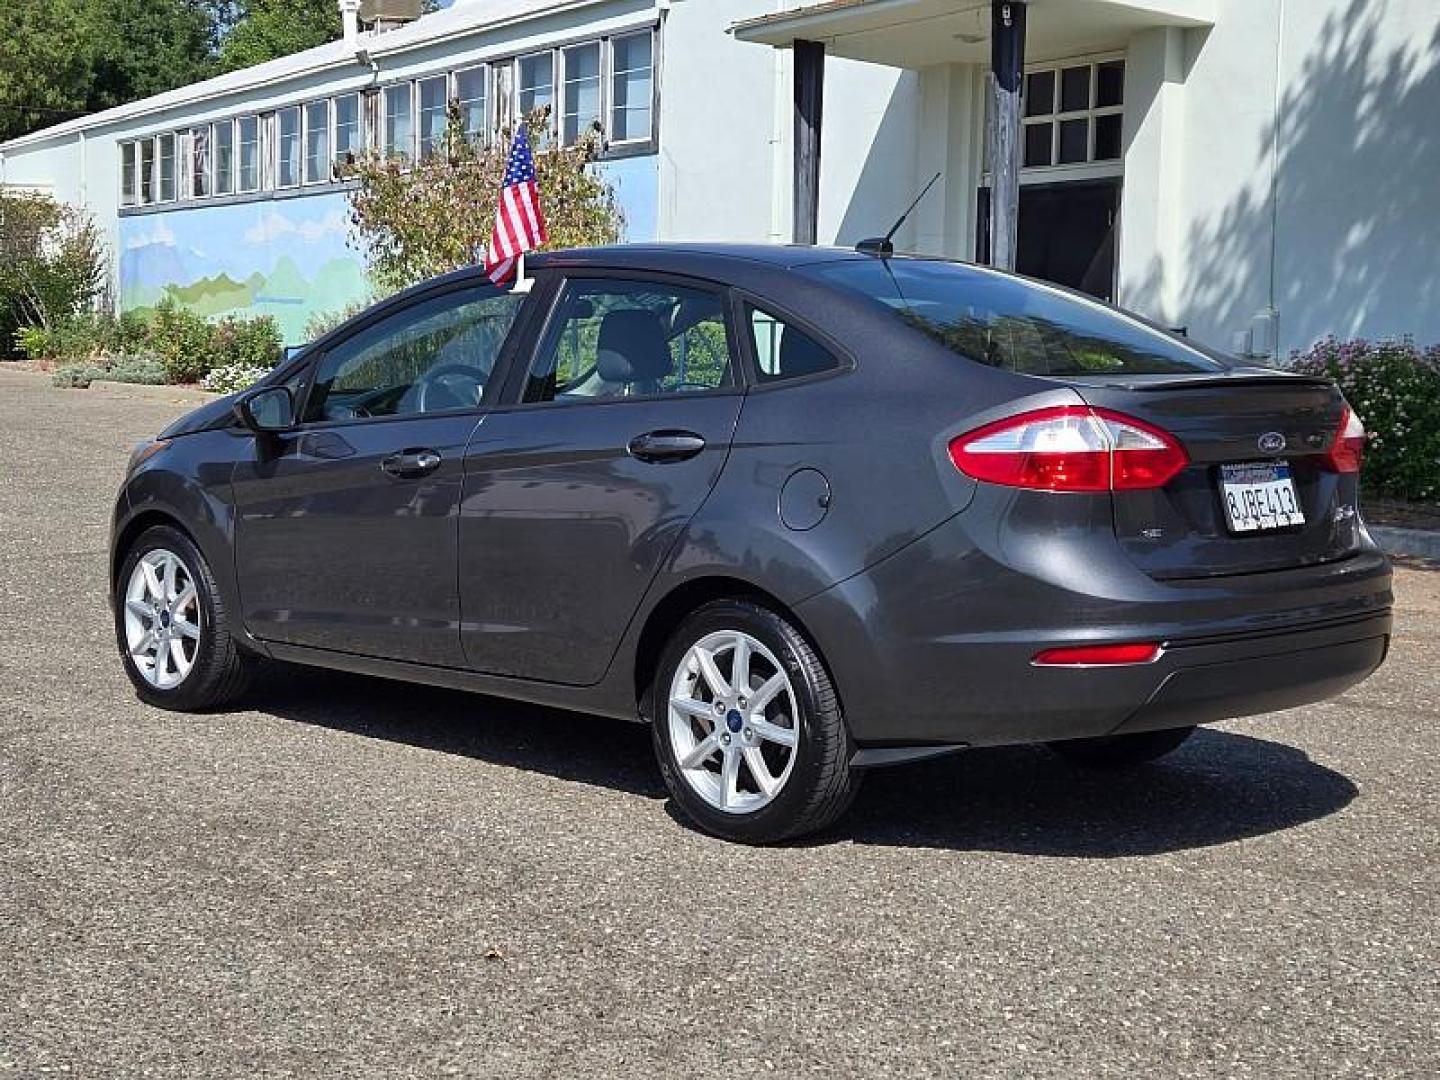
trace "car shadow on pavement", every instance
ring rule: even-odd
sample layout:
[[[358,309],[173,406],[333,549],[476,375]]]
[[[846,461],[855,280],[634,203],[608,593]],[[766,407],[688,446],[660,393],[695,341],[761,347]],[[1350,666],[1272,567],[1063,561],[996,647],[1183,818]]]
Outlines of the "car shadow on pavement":
[[[1310,759],[1303,751],[1276,741],[1203,728],[1167,759],[1121,774],[1080,770],[1039,747],[981,748],[925,763],[877,770],[867,776],[852,810],[830,830],[797,842],[811,847],[843,842],[1093,858],[1146,855],[1207,846],[1283,830],[1327,816],[1345,807],[1359,792],[1347,777]],[[456,755],[656,799],[667,795],[652,756],[648,730],[640,725],[471,694],[330,671],[278,665],[250,694],[244,707],[292,721]],[[690,827],[671,802],[666,808],[672,818]]]
[[[1147,855],[1214,845],[1292,828],[1342,810],[1359,792],[1346,776],[1315,762],[1298,748],[1260,738],[1202,727],[1177,750],[1160,761],[1123,772],[1094,772],[1069,764],[1042,747],[981,748],[923,764],[871,773],[851,810],[826,839],[852,840],[856,843],[994,851],[1055,856],[1103,858]]]

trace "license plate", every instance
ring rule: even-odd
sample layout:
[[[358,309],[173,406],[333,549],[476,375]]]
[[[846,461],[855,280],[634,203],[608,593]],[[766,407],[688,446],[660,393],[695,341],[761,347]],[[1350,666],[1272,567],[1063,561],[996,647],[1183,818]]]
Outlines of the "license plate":
[[[1221,465],[1220,470],[1220,492],[1228,527],[1233,534],[1285,528],[1303,525],[1305,521],[1288,463],[1282,461]]]

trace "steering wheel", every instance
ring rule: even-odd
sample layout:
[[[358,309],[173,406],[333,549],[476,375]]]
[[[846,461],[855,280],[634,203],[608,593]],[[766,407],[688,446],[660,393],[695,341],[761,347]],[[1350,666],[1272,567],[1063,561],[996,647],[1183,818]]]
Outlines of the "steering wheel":
[[[486,382],[485,373],[473,366],[459,363],[441,364],[427,372],[415,385],[415,402],[417,412],[440,411],[444,409],[472,407],[478,405]],[[474,392],[467,396],[464,387],[467,382]],[[442,401],[441,395],[451,400]]]

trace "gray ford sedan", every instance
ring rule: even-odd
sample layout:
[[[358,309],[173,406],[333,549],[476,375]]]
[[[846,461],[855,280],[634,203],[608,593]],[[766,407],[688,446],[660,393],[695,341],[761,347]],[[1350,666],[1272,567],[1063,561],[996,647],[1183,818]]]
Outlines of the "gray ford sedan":
[[[497,290],[476,269],[447,274],[378,304],[304,349],[251,390],[200,408],[136,449],[115,508],[111,559],[115,630],[126,671],[145,702],[188,711],[233,701],[268,658],[458,688],[650,723],[660,768],[675,802],[704,830],[741,841],[770,842],[825,827],[846,810],[866,769],[978,746],[1040,741],[1081,767],[1136,767],[1177,748],[1198,724],[1318,701],[1361,681],[1384,660],[1391,630],[1391,572],[1358,515],[1364,426],[1331,382],[1225,360],[1118,310],[1040,283],[967,265],[818,248],[653,245],[561,252],[531,258],[528,289]]]

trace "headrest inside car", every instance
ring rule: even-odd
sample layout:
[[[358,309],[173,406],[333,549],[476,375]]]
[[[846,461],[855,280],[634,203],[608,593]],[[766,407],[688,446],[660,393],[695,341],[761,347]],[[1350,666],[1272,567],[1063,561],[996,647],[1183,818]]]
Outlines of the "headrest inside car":
[[[603,317],[598,337],[597,368],[601,378],[610,383],[625,384],[656,381],[669,374],[673,363],[659,316],[651,311],[639,309],[609,311]]]

